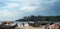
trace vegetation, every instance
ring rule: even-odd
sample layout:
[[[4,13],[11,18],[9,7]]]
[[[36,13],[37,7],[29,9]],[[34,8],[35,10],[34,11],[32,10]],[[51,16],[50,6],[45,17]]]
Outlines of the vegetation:
[[[30,15],[32,16],[24,17],[23,19],[15,20],[18,21],[60,21],[60,16],[36,16]]]

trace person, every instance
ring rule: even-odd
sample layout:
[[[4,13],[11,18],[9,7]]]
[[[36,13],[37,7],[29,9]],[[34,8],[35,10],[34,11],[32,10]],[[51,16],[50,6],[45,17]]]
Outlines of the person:
[[[56,24],[54,25],[55,29],[58,29],[58,25],[60,24]]]
[[[23,27],[24,27],[24,25],[26,24],[22,23]]]
[[[51,23],[49,27],[50,29],[54,29],[54,25],[56,24],[52,23]]]
[[[60,25],[58,25],[58,29],[60,29]]]

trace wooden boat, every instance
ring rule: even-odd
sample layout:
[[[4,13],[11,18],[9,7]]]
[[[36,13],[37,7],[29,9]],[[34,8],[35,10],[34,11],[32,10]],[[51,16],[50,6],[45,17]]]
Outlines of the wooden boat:
[[[49,23],[46,21],[40,21],[42,22],[37,21],[33,23],[28,22],[29,25],[35,27],[39,27],[41,25],[47,25]]]
[[[11,22],[2,22],[1,26],[0,24],[0,29],[14,29],[17,25],[18,24],[13,25],[9,25],[13,23]]]
[[[29,25],[35,27],[39,27],[40,25],[40,23],[36,22],[32,23],[28,23]]]

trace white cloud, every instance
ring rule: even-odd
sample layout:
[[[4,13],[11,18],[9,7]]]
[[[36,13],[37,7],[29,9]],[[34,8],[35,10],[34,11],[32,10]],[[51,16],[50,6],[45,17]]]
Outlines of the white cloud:
[[[14,20],[18,19],[17,16],[18,18],[19,12],[15,11],[17,12],[5,10],[1,10],[3,11],[0,11],[0,20],[2,20],[2,22],[5,18],[5,21],[9,21],[7,20],[14,21],[11,19],[17,18]]]
[[[49,2],[49,3],[53,3],[57,0],[52,0],[50,1]]]
[[[5,0],[3,1],[10,2],[20,2],[22,0]]]
[[[24,6],[19,9],[21,10],[28,11],[32,11],[38,9],[36,8],[40,8],[37,6]]]
[[[0,11],[0,16],[13,16],[17,15],[16,12],[12,12],[7,10],[4,10]]]
[[[31,1],[32,3],[35,3],[35,0],[34,1],[33,0],[3,0],[3,3],[5,3],[6,4],[6,6],[2,7],[3,10],[2,11],[0,11],[0,15],[1,17],[0,18],[2,20],[3,17],[5,20],[8,20],[8,19],[11,20],[15,18],[23,18],[18,16],[24,16],[23,13],[25,13],[25,12],[22,12],[22,11],[32,11],[38,8],[38,6],[31,6],[32,4],[31,4]],[[22,10],[22,11],[19,11],[18,9]],[[16,12],[15,10],[17,10]],[[22,2],[20,3],[20,2]],[[19,2],[19,3],[18,2]],[[37,2],[36,2],[37,3]],[[21,3],[22,3],[22,4]],[[27,14],[27,13],[26,14]]]
[[[2,8],[14,8],[19,6],[19,4],[15,3],[7,3],[5,7]]]
[[[18,18],[22,16],[22,17],[25,16],[34,14],[35,16],[35,14],[44,15],[42,14],[46,15],[44,14],[45,12],[43,11],[47,11],[48,8],[48,11],[51,5],[49,4],[54,2],[54,0],[2,0],[5,2],[2,2],[6,4],[6,6],[5,6],[1,9],[2,11],[0,11],[0,18],[1,20],[4,16],[4,19],[8,20],[7,19],[8,17],[10,21],[11,18],[11,20],[15,18]],[[37,14],[37,12],[38,10],[39,12]],[[36,13],[34,13],[35,11]],[[43,13],[41,13],[42,11]],[[49,5],[49,6],[48,7],[48,5]],[[3,10],[3,9],[4,9],[5,10]],[[39,13],[40,13],[41,14],[39,14]],[[1,18],[1,16],[2,16],[2,17]],[[37,10],[37,11],[36,11],[36,10]]]

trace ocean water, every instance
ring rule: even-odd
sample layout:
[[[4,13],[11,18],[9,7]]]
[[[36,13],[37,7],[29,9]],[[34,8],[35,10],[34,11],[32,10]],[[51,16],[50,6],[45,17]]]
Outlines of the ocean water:
[[[13,23],[22,24],[23,23],[28,24],[28,22],[15,22]]]
[[[28,24],[28,22],[14,22],[14,24],[18,23],[16,24],[22,24],[23,23]],[[1,20],[0,25],[2,22]]]

